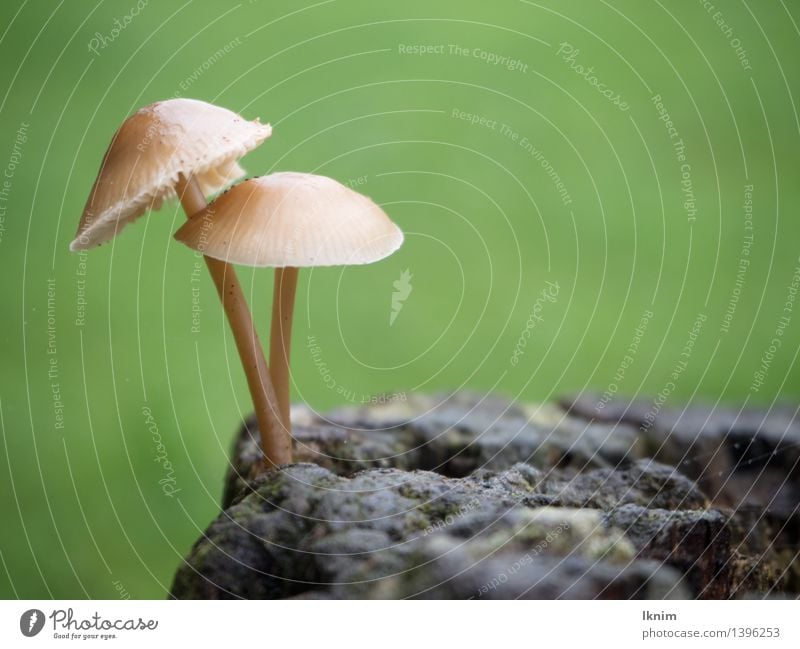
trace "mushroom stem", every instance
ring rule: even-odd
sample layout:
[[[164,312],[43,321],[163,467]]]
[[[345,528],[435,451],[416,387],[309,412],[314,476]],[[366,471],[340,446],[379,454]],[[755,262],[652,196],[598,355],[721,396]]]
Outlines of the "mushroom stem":
[[[288,429],[283,425],[277,400],[262,347],[256,331],[240,284],[232,266],[224,261],[204,256],[208,268],[217,290],[229,322],[248,383],[259,427],[265,464],[270,467],[291,462],[291,440]],[[206,200],[196,180],[191,176],[187,179],[180,175],[176,190],[188,218],[207,207]]]
[[[294,305],[299,271],[297,267],[275,268],[270,347],[270,370],[278,402],[278,407],[284,425],[291,435],[290,403],[290,390],[289,386],[291,337]]]

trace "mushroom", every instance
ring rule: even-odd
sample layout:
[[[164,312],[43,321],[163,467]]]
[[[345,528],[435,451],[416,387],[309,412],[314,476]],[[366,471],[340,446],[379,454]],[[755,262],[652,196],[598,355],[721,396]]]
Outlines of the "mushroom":
[[[205,213],[185,223],[175,234],[175,239],[196,250],[202,243],[204,254],[234,264],[275,268],[270,347],[270,369],[284,427],[291,432],[289,388],[289,365],[292,319],[299,267],[308,267],[371,263],[386,257],[398,249],[403,241],[403,233],[373,201],[330,178],[306,173],[282,172],[248,180],[235,186],[211,203]],[[202,218],[213,218],[213,227],[205,234],[200,227]]]
[[[141,109],[128,118],[117,131],[104,157],[99,173],[84,210],[76,236],[70,245],[72,251],[89,249],[112,239],[127,225],[150,209],[159,209],[164,201],[178,196],[188,218],[207,207],[205,195],[216,192],[245,174],[237,159],[261,144],[271,133],[270,125],[246,120],[232,111],[201,101],[181,98],[155,103]],[[262,348],[240,285],[233,268],[222,260],[204,257],[223,304],[245,372],[260,429],[263,450],[268,466],[287,463],[292,459],[288,436],[282,429],[277,402]]]

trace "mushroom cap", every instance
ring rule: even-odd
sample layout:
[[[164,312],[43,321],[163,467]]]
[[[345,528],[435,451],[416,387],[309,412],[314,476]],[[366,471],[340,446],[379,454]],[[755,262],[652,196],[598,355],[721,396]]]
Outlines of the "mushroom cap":
[[[175,234],[176,239],[205,255],[232,263],[260,267],[302,267],[373,263],[393,253],[403,243],[403,233],[372,200],[328,177],[296,172],[280,172],[242,182],[221,195],[204,210],[192,216]]]
[[[117,131],[104,157],[99,173],[85,207],[76,236],[70,245],[72,251],[88,249],[109,241],[126,225],[140,216],[148,209],[159,209],[164,201],[176,196],[175,187],[179,175],[194,176],[205,195],[216,192],[245,174],[237,160],[271,136],[271,125],[261,125],[258,120],[248,121],[232,111],[198,100],[180,98],[155,103],[142,108],[128,118]]]

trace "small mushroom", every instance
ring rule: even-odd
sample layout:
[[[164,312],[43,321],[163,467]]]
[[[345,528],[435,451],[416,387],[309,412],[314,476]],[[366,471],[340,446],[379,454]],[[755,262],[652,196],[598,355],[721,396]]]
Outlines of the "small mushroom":
[[[327,177],[304,173],[283,172],[244,181],[219,197],[207,208],[205,215],[213,220],[213,226],[204,234],[200,218],[189,220],[176,233],[174,237],[194,250],[203,245],[204,254],[231,263],[260,267],[275,267],[275,273],[270,348],[270,369],[284,426],[290,431],[289,366],[292,319],[299,268],[370,263],[383,259],[398,249],[403,241],[403,233],[372,200]]]
[[[173,99],[144,107],[128,118],[117,131],[107,151],[82,216],[76,237],[69,246],[72,251],[88,249],[108,241],[149,209],[159,209],[164,201],[178,195],[188,218],[207,207],[205,195],[216,192],[245,174],[237,162],[244,154],[260,145],[271,133],[270,125],[246,120],[232,111],[197,100]],[[291,457],[287,434],[283,431],[276,398],[262,348],[252,322],[252,318],[234,269],[218,259],[204,257],[226,312],[246,375],[260,429],[264,454],[268,465],[289,462]]]

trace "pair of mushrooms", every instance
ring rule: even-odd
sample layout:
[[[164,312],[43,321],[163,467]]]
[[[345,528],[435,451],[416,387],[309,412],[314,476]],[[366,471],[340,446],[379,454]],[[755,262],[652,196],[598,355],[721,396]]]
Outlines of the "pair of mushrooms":
[[[124,122],[112,140],[84,210],[76,237],[69,246],[72,251],[89,249],[113,239],[123,227],[151,209],[159,209],[164,201],[177,196],[189,220],[174,234],[176,239],[203,254],[229,321],[254,405],[266,467],[291,463],[291,438],[289,368],[292,318],[299,267],[371,263],[392,254],[403,242],[403,233],[373,201],[327,177],[287,171],[241,181],[208,205],[205,198],[245,175],[238,160],[270,137],[272,128],[206,102],[187,99],[173,99],[143,107]],[[269,366],[232,263],[275,268]]]

